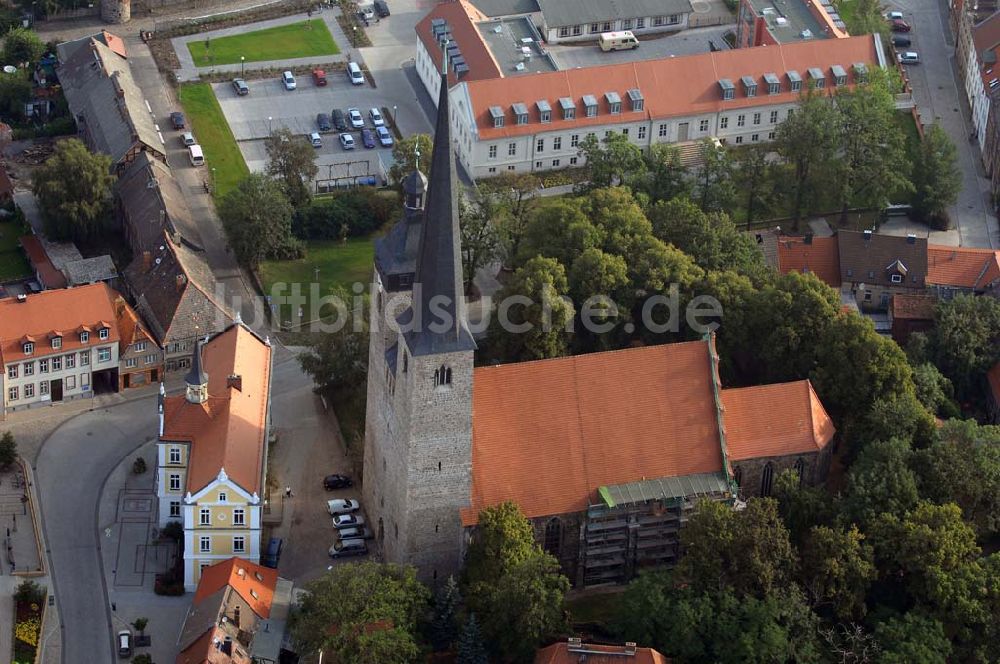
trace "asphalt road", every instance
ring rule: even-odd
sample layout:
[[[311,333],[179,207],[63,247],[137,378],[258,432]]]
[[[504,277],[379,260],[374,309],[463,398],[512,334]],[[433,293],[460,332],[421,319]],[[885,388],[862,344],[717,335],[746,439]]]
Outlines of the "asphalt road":
[[[120,461],[155,435],[155,398],[149,397],[107,409],[85,413],[66,422],[49,437],[40,450],[35,467],[42,521],[62,627],[64,661],[114,662],[111,617],[100,557],[101,534],[97,532],[97,510],[103,485],[110,473]],[[77,658],[85,652],[85,659]]]

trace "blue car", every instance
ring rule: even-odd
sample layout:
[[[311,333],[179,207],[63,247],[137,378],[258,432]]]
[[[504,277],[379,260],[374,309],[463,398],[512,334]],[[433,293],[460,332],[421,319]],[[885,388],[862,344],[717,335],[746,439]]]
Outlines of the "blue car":
[[[380,142],[383,147],[389,147],[393,146],[394,142],[390,132],[386,127],[382,126],[376,128],[376,132],[378,136]]]
[[[361,130],[361,136],[362,142],[365,148],[375,148],[375,142],[374,137],[370,129],[365,128]]]

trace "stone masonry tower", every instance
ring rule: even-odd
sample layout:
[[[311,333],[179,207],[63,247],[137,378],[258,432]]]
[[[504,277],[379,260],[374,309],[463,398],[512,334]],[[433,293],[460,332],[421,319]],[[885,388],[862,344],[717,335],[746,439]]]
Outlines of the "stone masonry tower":
[[[103,21],[113,24],[121,24],[129,22],[131,18],[131,0],[101,0],[100,7],[100,14]]]
[[[399,330],[381,335],[373,329],[371,336],[364,466],[364,500],[385,561],[416,565],[421,579],[432,583],[460,570],[463,543],[460,510],[471,505],[472,384],[475,343],[468,327],[464,298],[458,215],[458,186],[450,134],[448,85],[441,85],[424,214],[419,214],[422,176],[410,179],[406,214],[376,251],[375,294],[372,305],[373,316],[385,320],[381,299],[405,288],[406,280],[393,279],[390,256],[395,233],[396,255],[407,260],[406,237],[416,238],[411,301],[397,318]],[[413,233],[414,223],[420,226],[419,236]]]

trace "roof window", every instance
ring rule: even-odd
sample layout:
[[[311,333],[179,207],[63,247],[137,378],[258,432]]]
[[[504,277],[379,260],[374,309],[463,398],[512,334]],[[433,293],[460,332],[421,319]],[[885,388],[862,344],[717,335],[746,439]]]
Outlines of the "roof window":
[[[755,97],[757,89],[757,84],[753,77],[749,76],[741,76],[741,82],[743,86],[746,97]]]
[[[604,95],[608,104],[610,113],[615,114],[619,114],[621,111],[621,96],[616,92],[608,92]]]
[[[720,79],[718,82],[722,92],[722,96],[723,100],[733,100],[735,92],[735,87],[731,80],[727,79]]]
[[[802,77],[797,71],[793,70],[786,71],[786,75],[789,81],[790,90],[793,92],[801,91],[802,85]]]
[[[583,103],[585,107],[586,117],[595,117],[598,113],[598,106],[597,99],[592,95],[583,95]]]
[[[536,102],[536,106],[539,112],[540,122],[547,123],[551,121],[551,106],[547,100],[540,100]]]
[[[490,115],[492,119],[494,128],[499,128],[504,126],[504,112],[502,108],[498,106],[492,106],[489,110]]]
[[[515,116],[515,123],[518,125],[523,125],[528,123],[528,107],[523,103],[514,103],[512,106],[512,110]]]
[[[628,89],[627,93],[630,103],[630,107],[633,112],[644,110],[644,99],[640,90],[636,88]]]
[[[844,68],[839,65],[833,65],[831,68],[831,73],[836,87],[840,87],[847,84],[847,74]]]
[[[808,73],[810,80],[812,86],[817,89],[821,89],[825,87],[825,74],[820,68],[808,68]]]
[[[562,116],[564,120],[571,120],[575,119],[575,113],[576,107],[574,101],[568,97],[559,98],[559,104],[562,111]]]
[[[780,80],[775,73],[766,73],[763,78],[767,86],[767,91],[769,95],[780,93]]]
[[[861,83],[867,82],[868,78],[868,72],[867,65],[863,62],[858,62],[851,65],[854,73],[855,81]]]

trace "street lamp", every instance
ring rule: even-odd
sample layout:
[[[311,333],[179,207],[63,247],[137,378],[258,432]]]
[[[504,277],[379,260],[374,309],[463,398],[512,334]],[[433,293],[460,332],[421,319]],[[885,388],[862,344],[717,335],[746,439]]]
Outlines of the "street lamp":
[[[272,118],[270,115],[268,118],[268,127],[269,129],[268,134],[271,135],[272,133]]]
[[[394,128],[397,127],[397,122],[396,118],[397,114],[397,105],[393,105],[393,124]]]
[[[245,56],[240,55],[241,65],[241,78],[243,78],[244,74]]]
[[[355,25],[353,26],[352,27],[352,43],[353,47],[357,48],[357,26]]]

